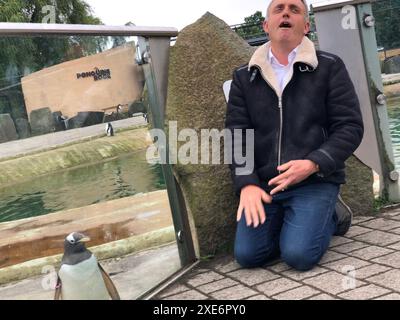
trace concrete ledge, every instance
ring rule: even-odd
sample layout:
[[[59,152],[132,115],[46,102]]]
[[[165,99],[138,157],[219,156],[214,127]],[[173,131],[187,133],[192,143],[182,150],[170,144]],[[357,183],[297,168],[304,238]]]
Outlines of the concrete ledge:
[[[65,236],[74,231],[79,231],[87,235],[91,238],[90,246],[100,245],[162,229],[173,225],[167,190],[160,190],[151,192],[94,204],[87,206],[52,213],[45,215],[1,223],[0,228],[0,268],[6,267],[44,257],[52,256],[64,252],[63,244]]]
[[[143,234],[89,248],[96,256],[98,260],[102,260],[119,257],[148,249],[154,247],[167,244],[175,241],[175,234],[173,226],[164,228]],[[62,254],[56,255],[29,261],[23,263],[0,269],[0,285],[25,279],[33,276],[37,276],[45,273],[44,267],[53,267],[58,268],[61,262]]]
[[[152,142],[148,134],[148,128],[139,128],[137,129],[122,131],[118,135],[111,137],[102,137],[89,141],[82,142],[31,155],[29,155],[9,160],[1,161],[0,172],[0,183],[1,187],[25,181],[54,172],[80,166],[103,161],[120,155],[147,148]],[[43,141],[44,146],[47,143]]]

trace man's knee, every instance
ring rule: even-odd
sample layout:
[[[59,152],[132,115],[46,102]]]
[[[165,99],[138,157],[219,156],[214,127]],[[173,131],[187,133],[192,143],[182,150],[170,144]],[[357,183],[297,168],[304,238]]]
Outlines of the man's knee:
[[[235,247],[235,250],[234,255],[236,260],[242,267],[247,268],[254,268],[259,267],[262,265],[262,261],[258,258],[256,252],[253,250],[246,250],[246,248],[242,247]]]
[[[315,252],[315,250],[311,250],[297,245],[289,245],[284,248],[281,248],[281,257],[283,261],[290,266],[295,269],[301,271],[306,271],[312,269],[319,261],[322,255],[318,252]]]
[[[256,268],[262,266],[269,261],[279,256],[279,248],[269,248],[266,250],[257,250],[257,248],[251,248],[244,246],[235,246],[234,255],[236,260],[242,267],[247,268]]]

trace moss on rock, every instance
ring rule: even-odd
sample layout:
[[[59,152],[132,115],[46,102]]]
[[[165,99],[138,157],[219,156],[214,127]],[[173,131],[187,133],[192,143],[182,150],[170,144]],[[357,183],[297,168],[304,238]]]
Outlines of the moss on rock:
[[[177,39],[175,46],[171,49],[167,109],[167,121],[177,121],[178,132],[184,128],[194,129],[200,138],[200,130],[214,128],[220,130],[224,129],[226,103],[222,89],[223,83],[231,78],[234,69],[248,62],[254,50],[225,23],[210,13],[206,14],[193,24],[188,26],[181,31]],[[227,165],[200,165],[192,164],[186,165],[176,164],[174,168],[174,173],[180,184],[195,225],[201,256],[212,255],[232,247],[235,225],[235,220],[238,200],[235,196],[229,170]]]

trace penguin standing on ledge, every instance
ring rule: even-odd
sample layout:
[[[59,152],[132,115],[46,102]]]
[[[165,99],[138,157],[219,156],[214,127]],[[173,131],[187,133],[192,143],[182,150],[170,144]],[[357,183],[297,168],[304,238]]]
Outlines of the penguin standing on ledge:
[[[64,243],[64,252],[58,276],[54,299],[57,300],[107,300],[120,300],[118,292],[111,279],[98,262],[95,256],[87,249],[85,245],[90,239],[81,233],[73,232],[66,237]]]
[[[114,131],[112,126],[111,123],[107,123],[106,128],[106,132],[107,136],[114,136]]]

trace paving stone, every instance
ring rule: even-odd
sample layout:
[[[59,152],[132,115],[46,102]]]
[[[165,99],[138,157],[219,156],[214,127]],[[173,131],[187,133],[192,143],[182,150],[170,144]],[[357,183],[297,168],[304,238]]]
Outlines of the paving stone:
[[[389,231],[392,233],[399,234],[400,234],[400,228],[396,228]]]
[[[390,217],[400,215],[400,209],[398,208],[399,209],[395,209],[382,213],[382,216],[386,217]]]
[[[396,250],[399,250],[400,252],[400,242],[393,244],[387,247],[388,248]]]
[[[355,270],[362,267],[369,265],[370,263],[353,257],[349,257],[347,258],[335,261],[329,263],[324,265],[324,267],[332,269],[335,271],[342,273],[347,273],[350,268],[350,270],[354,269]]]
[[[355,251],[352,252],[351,255],[366,260],[370,260],[390,253],[394,251],[392,250],[376,246],[370,246],[372,245],[369,246],[359,250]]]
[[[396,293],[392,293],[375,299],[373,300],[400,300],[400,294]]]
[[[257,268],[253,269],[243,269],[232,272],[227,274],[227,276],[229,276],[247,285],[251,286],[264,282],[272,280],[279,278],[280,277],[276,274],[271,272],[265,269],[260,268]]]
[[[246,299],[247,300],[272,300],[264,295],[255,295],[257,296],[253,296]]]
[[[323,265],[332,261],[333,261],[345,258],[347,257],[346,255],[329,250],[323,255],[323,256],[319,263],[319,265]]]
[[[321,292],[308,286],[302,286],[297,288],[296,288],[282,293],[274,296],[271,298],[278,300],[302,300],[317,294]]]
[[[207,284],[196,287],[196,289],[202,292],[207,294],[212,292],[220,290],[240,284],[238,282],[228,278],[226,278],[221,280],[220,280]]]
[[[207,268],[197,268],[199,267],[195,268],[190,272],[191,276],[197,275],[203,273],[210,272],[211,270]]]
[[[297,282],[284,278],[281,278],[261,284],[256,287],[257,289],[258,290],[262,292],[269,297],[273,297],[272,296],[285,291],[301,286],[301,284]]]
[[[386,217],[392,220],[400,221],[400,216],[399,215],[396,215],[392,216],[390,218],[388,217]]]
[[[400,228],[400,221],[395,221],[383,218],[379,218],[377,219],[376,219],[361,223],[359,226],[375,229],[379,229],[380,230],[385,231],[397,228]]]
[[[164,298],[164,300],[203,300],[208,299],[208,297],[195,290],[191,290],[182,293]]]
[[[219,300],[237,300],[244,299],[257,294],[257,292],[241,284],[236,286],[226,289],[212,293],[211,294],[212,298]]]
[[[285,276],[290,278],[294,280],[300,281],[304,279],[308,278],[330,271],[330,270],[316,266],[314,268],[308,271],[298,271],[294,269],[291,269],[282,273]]]
[[[369,300],[376,297],[383,295],[390,292],[390,290],[383,288],[373,284],[365,286],[343,293],[338,296],[340,297],[349,300]]]
[[[373,264],[368,266],[357,269],[355,274],[357,279],[364,279],[372,276],[378,274],[383,273],[391,269],[390,267],[379,265],[381,264]]]
[[[167,296],[176,294],[181,292],[190,290],[191,289],[182,284],[178,284],[176,283],[161,292],[158,296],[160,298],[166,297]]]
[[[350,228],[353,228],[353,226],[366,221],[371,220],[376,218],[372,216],[357,216],[352,219],[352,227]]]
[[[216,270],[222,273],[227,273],[236,270],[241,269],[241,266],[234,260],[235,261],[231,261],[224,263],[217,264],[215,267]]]
[[[307,299],[308,300],[338,300],[333,297],[325,293],[322,294],[318,295],[317,295]]]
[[[393,269],[389,271],[366,279],[368,281],[384,287],[392,289],[398,292],[400,292],[400,270],[394,269]]]
[[[380,246],[386,246],[400,241],[400,235],[397,235],[389,233],[376,230],[374,230],[374,231],[357,236],[353,239],[360,241],[363,241],[372,244]]]
[[[351,227],[347,233],[346,233],[345,237],[350,238],[369,232],[372,230],[364,227],[358,226],[351,226]]]
[[[373,259],[372,261],[378,263],[390,266],[396,268],[400,268],[400,252],[395,252],[384,256]]]
[[[199,274],[187,281],[188,284],[194,287],[196,287],[204,284],[209,283],[213,281],[219,280],[223,278],[223,276],[215,272],[211,271],[202,273]]]
[[[290,265],[289,267],[285,262],[280,262],[274,265],[265,267],[268,271],[269,270],[279,273],[283,271],[285,271],[291,269]]]
[[[391,210],[387,212],[382,213],[382,216],[388,219],[399,220],[400,220],[400,209],[393,209],[395,210]]]
[[[354,241],[349,243],[334,247],[332,250],[341,253],[348,253],[354,251],[358,249],[364,248],[369,245],[367,244],[362,242]]]
[[[322,291],[335,295],[350,289],[349,286],[348,279],[345,275],[332,271],[315,277],[304,280],[303,282],[309,285],[319,289]],[[360,287],[366,283],[357,279],[354,279],[354,288]]]
[[[348,243],[353,241],[353,240],[343,237],[338,236],[334,236],[331,240],[329,248],[333,247],[344,244],[344,243]]]

